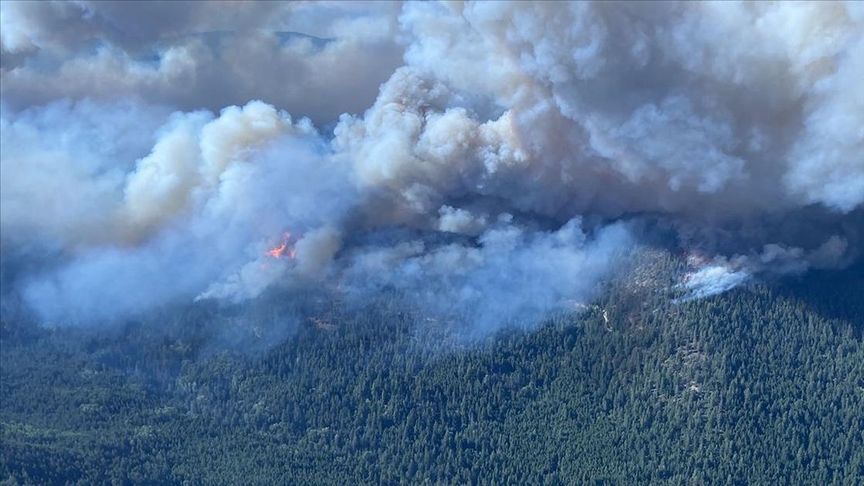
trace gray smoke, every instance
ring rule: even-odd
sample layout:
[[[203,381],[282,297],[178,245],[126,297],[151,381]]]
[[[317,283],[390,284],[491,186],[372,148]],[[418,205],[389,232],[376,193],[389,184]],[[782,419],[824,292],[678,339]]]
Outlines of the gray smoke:
[[[602,282],[617,275],[627,254],[653,237],[644,230],[648,222],[672,234],[678,250],[701,252],[681,284],[693,299],[722,292],[762,274],[799,274],[811,268],[838,268],[857,261],[864,235],[864,9],[858,3],[733,3],[511,2],[244,4],[228,8],[204,2],[139,5],[127,11],[122,4],[78,2],[54,4],[2,4],[2,248],[51,248],[51,263],[18,279],[26,299],[45,320],[106,319],[191,300],[243,302],[271,290],[321,288],[359,300],[393,288],[429,316],[460,321],[481,334],[508,324],[529,324],[568,302],[586,302],[598,296]],[[163,16],[171,21],[138,21]]]
[[[184,1],[157,2],[47,1],[43,2],[4,2],[0,27],[2,86],[0,90],[5,104],[14,109],[62,98],[75,100],[96,99],[109,102],[119,97],[135,97],[149,103],[165,104],[187,111],[202,109],[217,111],[228,105],[242,105],[253,99],[264,99],[279,108],[313,119],[317,123],[332,123],[344,112],[359,113],[374,100],[378,86],[400,65],[402,50],[394,40],[399,4],[392,2],[368,4],[363,7],[339,2],[218,2]]]

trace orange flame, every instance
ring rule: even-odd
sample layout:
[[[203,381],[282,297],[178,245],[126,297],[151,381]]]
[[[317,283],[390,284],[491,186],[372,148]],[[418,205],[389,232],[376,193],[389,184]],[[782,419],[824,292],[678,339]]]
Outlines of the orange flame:
[[[293,247],[293,244],[289,249],[289,241],[291,237],[291,233],[286,232],[284,235],[283,241],[281,245],[270,250],[266,252],[267,255],[274,258],[281,258],[285,253],[291,259],[295,258],[296,251]]]
[[[276,258],[280,258],[285,251],[287,247],[287,242],[284,242],[278,247],[270,250],[266,252],[269,256]]]

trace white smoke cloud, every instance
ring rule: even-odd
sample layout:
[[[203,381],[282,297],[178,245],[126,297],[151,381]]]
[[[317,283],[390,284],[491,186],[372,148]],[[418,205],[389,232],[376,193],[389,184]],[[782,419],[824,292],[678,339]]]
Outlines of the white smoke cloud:
[[[694,300],[726,292],[761,275],[776,276],[801,275],[811,268],[822,269],[841,268],[849,263],[848,241],[833,234],[822,244],[813,250],[807,251],[799,247],[790,247],[773,243],[764,245],[760,252],[746,255],[738,254],[731,257],[718,256],[709,261],[691,255],[688,260],[691,270],[683,275],[677,287],[685,289],[687,294],[678,301]]]
[[[125,176],[134,168],[136,158],[145,155],[155,140],[155,132],[168,114],[167,109],[126,102],[121,102],[108,106],[91,102],[71,103],[60,101],[42,107],[35,107],[13,116],[0,107],[0,144],[2,148],[2,162],[0,166],[0,219],[2,240],[56,240],[60,244],[111,242],[116,240],[114,213],[110,209],[120,205]]]
[[[268,241],[288,228],[316,235],[321,228],[339,225],[345,210],[355,200],[346,169],[329,160],[325,141],[319,138],[307,119],[294,123],[288,115],[257,101],[242,107],[227,108],[218,118],[209,113],[175,114],[147,137],[156,140],[150,153],[126,164],[130,172],[116,179],[108,194],[90,194],[92,214],[80,214],[83,221],[95,220],[103,223],[88,239],[80,236],[89,228],[70,223],[66,226],[52,226],[55,218],[79,216],[66,211],[57,217],[41,208],[42,200],[65,195],[55,186],[31,185],[31,212],[25,222],[37,227],[51,227],[63,242],[76,237],[89,243],[65,247],[62,265],[47,275],[32,278],[25,288],[25,296],[46,318],[61,319],[66,315],[103,318],[142,311],[171,302],[189,302],[214,282],[226,279],[263,254]],[[253,298],[277,278],[276,265],[268,273],[241,271],[232,292],[224,291],[213,296],[236,298]],[[113,126],[92,126],[81,135],[97,137],[113,131]],[[303,250],[308,272],[317,268],[315,251]],[[3,236],[20,232],[4,215]],[[10,171],[16,188],[29,181]],[[3,207],[19,194],[3,192]],[[42,174],[50,180],[66,182],[55,174]],[[18,169],[18,165],[7,164],[4,151],[3,167]],[[56,163],[55,170],[67,170],[63,163]],[[74,154],[63,154],[62,162]]]
[[[440,217],[437,229],[441,231],[476,236],[482,233],[484,229],[488,226],[487,217],[480,215],[473,215],[470,211],[445,205],[439,209],[439,213]]]
[[[421,239],[391,247],[363,249],[350,256],[351,263],[341,283],[343,291],[350,295],[366,296],[369,288],[391,286],[406,294],[414,306],[428,315],[452,320],[461,326],[461,333],[482,335],[509,325],[532,326],[549,311],[572,301],[587,301],[599,293],[598,282],[612,274],[633,244],[627,229],[621,225],[609,225],[592,237],[586,235],[578,219],[572,220],[555,232],[528,232],[516,225],[509,224],[506,218],[480,236],[477,247],[453,244],[428,249]]]
[[[625,190],[604,191],[612,202],[595,193],[595,201],[613,213],[622,202],[640,209],[686,211],[698,197],[710,203],[719,200],[740,211],[818,203],[848,212],[863,203],[860,126],[864,125],[864,113],[857,101],[864,93],[860,85],[862,24],[853,4],[765,4],[669,3],[662,5],[582,3],[533,5],[513,3],[472,3],[451,10],[424,4],[407,5],[403,19],[420,38],[408,47],[407,59],[455,88],[489,98],[516,119],[523,139],[537,144],[530,165],[541,165],[550,173],[576,173],[584,178],[578,185],[555,184],[556,189],[578,196],[588,186],[622,184]],[[813,188],[803,200],[794,175],[810,163],[829,178],[803,177]],[[808,156],[796,156],[794,144],[826,143]],[[802,124],[842,138],[834,141],[822,135],[794,134]],[[776,184],[791,166],[786,190]],[[629,185],[638,199],[621,201]],[[841,123],[845,130],[832,130],[825,123]],[[449,26],[445,34],[425,30]],[[837,159],[818,160],[832,152]]]
[[[706,266],[692,273],[685,275],[684,281],[680,286],[686,288],[689,292],[681,301],[693,300],[707,297],[725,292],[736,287],[752,278],[752,274],[745,270],[730,268],[726,263],[719,263]]]
[[[618,255],[640,242],[621,220],[654,220],[674,229],[679,242],[712,253],[711,265],[694,269],[685,286],[696,297],[722,292],[761,274],[787,274],[850,264],[860,254],[864,167],[864,9],[854,3],[733,3],[509,2],[256,4],[218,5],[203,2],[140,6],[150,17],[108,3],[2,4],[2,224],[4,245],[56,244],[63,264],[29,280],[29,301],[51,319],[70,314],[110,316],[197,297],[243,301],[275,287],[321,286],[363,297],[376,288],[395,287],[426,311],[458,317],[488,331],[510,320],[534,321],[566,300],[592,298],[600,281],[614,274]],[[270,258],[265,253],[288,231],[295,258]],[[162,15],[166,22],[139,21]]]

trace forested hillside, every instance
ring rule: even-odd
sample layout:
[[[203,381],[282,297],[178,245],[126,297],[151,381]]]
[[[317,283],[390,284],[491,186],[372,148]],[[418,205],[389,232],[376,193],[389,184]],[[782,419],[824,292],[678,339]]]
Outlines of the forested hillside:
[[[611,290],[598,304],[556,315],[534,331],[512,329],[478,343],[450,342],[439,324],[384,301],[348,311],[335,304],[308,311],[314,318],[234,317],[237,326],[267,323],[245,337],[216,339],[209,330],[214,314],[195,308],[171,322],[130,322],[120,329],[38,328],[7,313],[2,325],[2,455],[0,484],[621,484],[861,484],[864,479],[864,323],[864,272],[857,268],[840,273],[812,273],[800,280],[747,286],[706,299],[673,304],[666,294],[625,287]]]

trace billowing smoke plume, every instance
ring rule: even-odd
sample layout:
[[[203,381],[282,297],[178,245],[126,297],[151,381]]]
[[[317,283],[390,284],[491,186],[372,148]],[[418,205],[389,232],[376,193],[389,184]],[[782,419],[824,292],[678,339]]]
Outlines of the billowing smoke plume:
[[[126,11],[121,4],[79,2],[55,4],[2,4],[2,234],[4,266],[16,255],[43,255],[44,264],[15,279],[25,299],[45,320],[96,319],[141,312],[170,303],[213,300],[243,302],[271,289],[323,288],[350,299],[395,290],[428,314],[470,323],[483,332],[508,323],[529,324],[563,303],[593,299],[635,246],[657,243],[648,226],[673,235],[675,249],[690,252],[692,269],[679,285],[693,298],[719,293],[761,274],[786,274],[847,265],[859,258],[864,228],[864,11],[858,3],[650,3],[470,2],[375,4],[190,3],[138,6],[148,12]],[[151,15],[165,16],[168,22],[138,22]],[[382,81],[376,100],[368,90]]]

